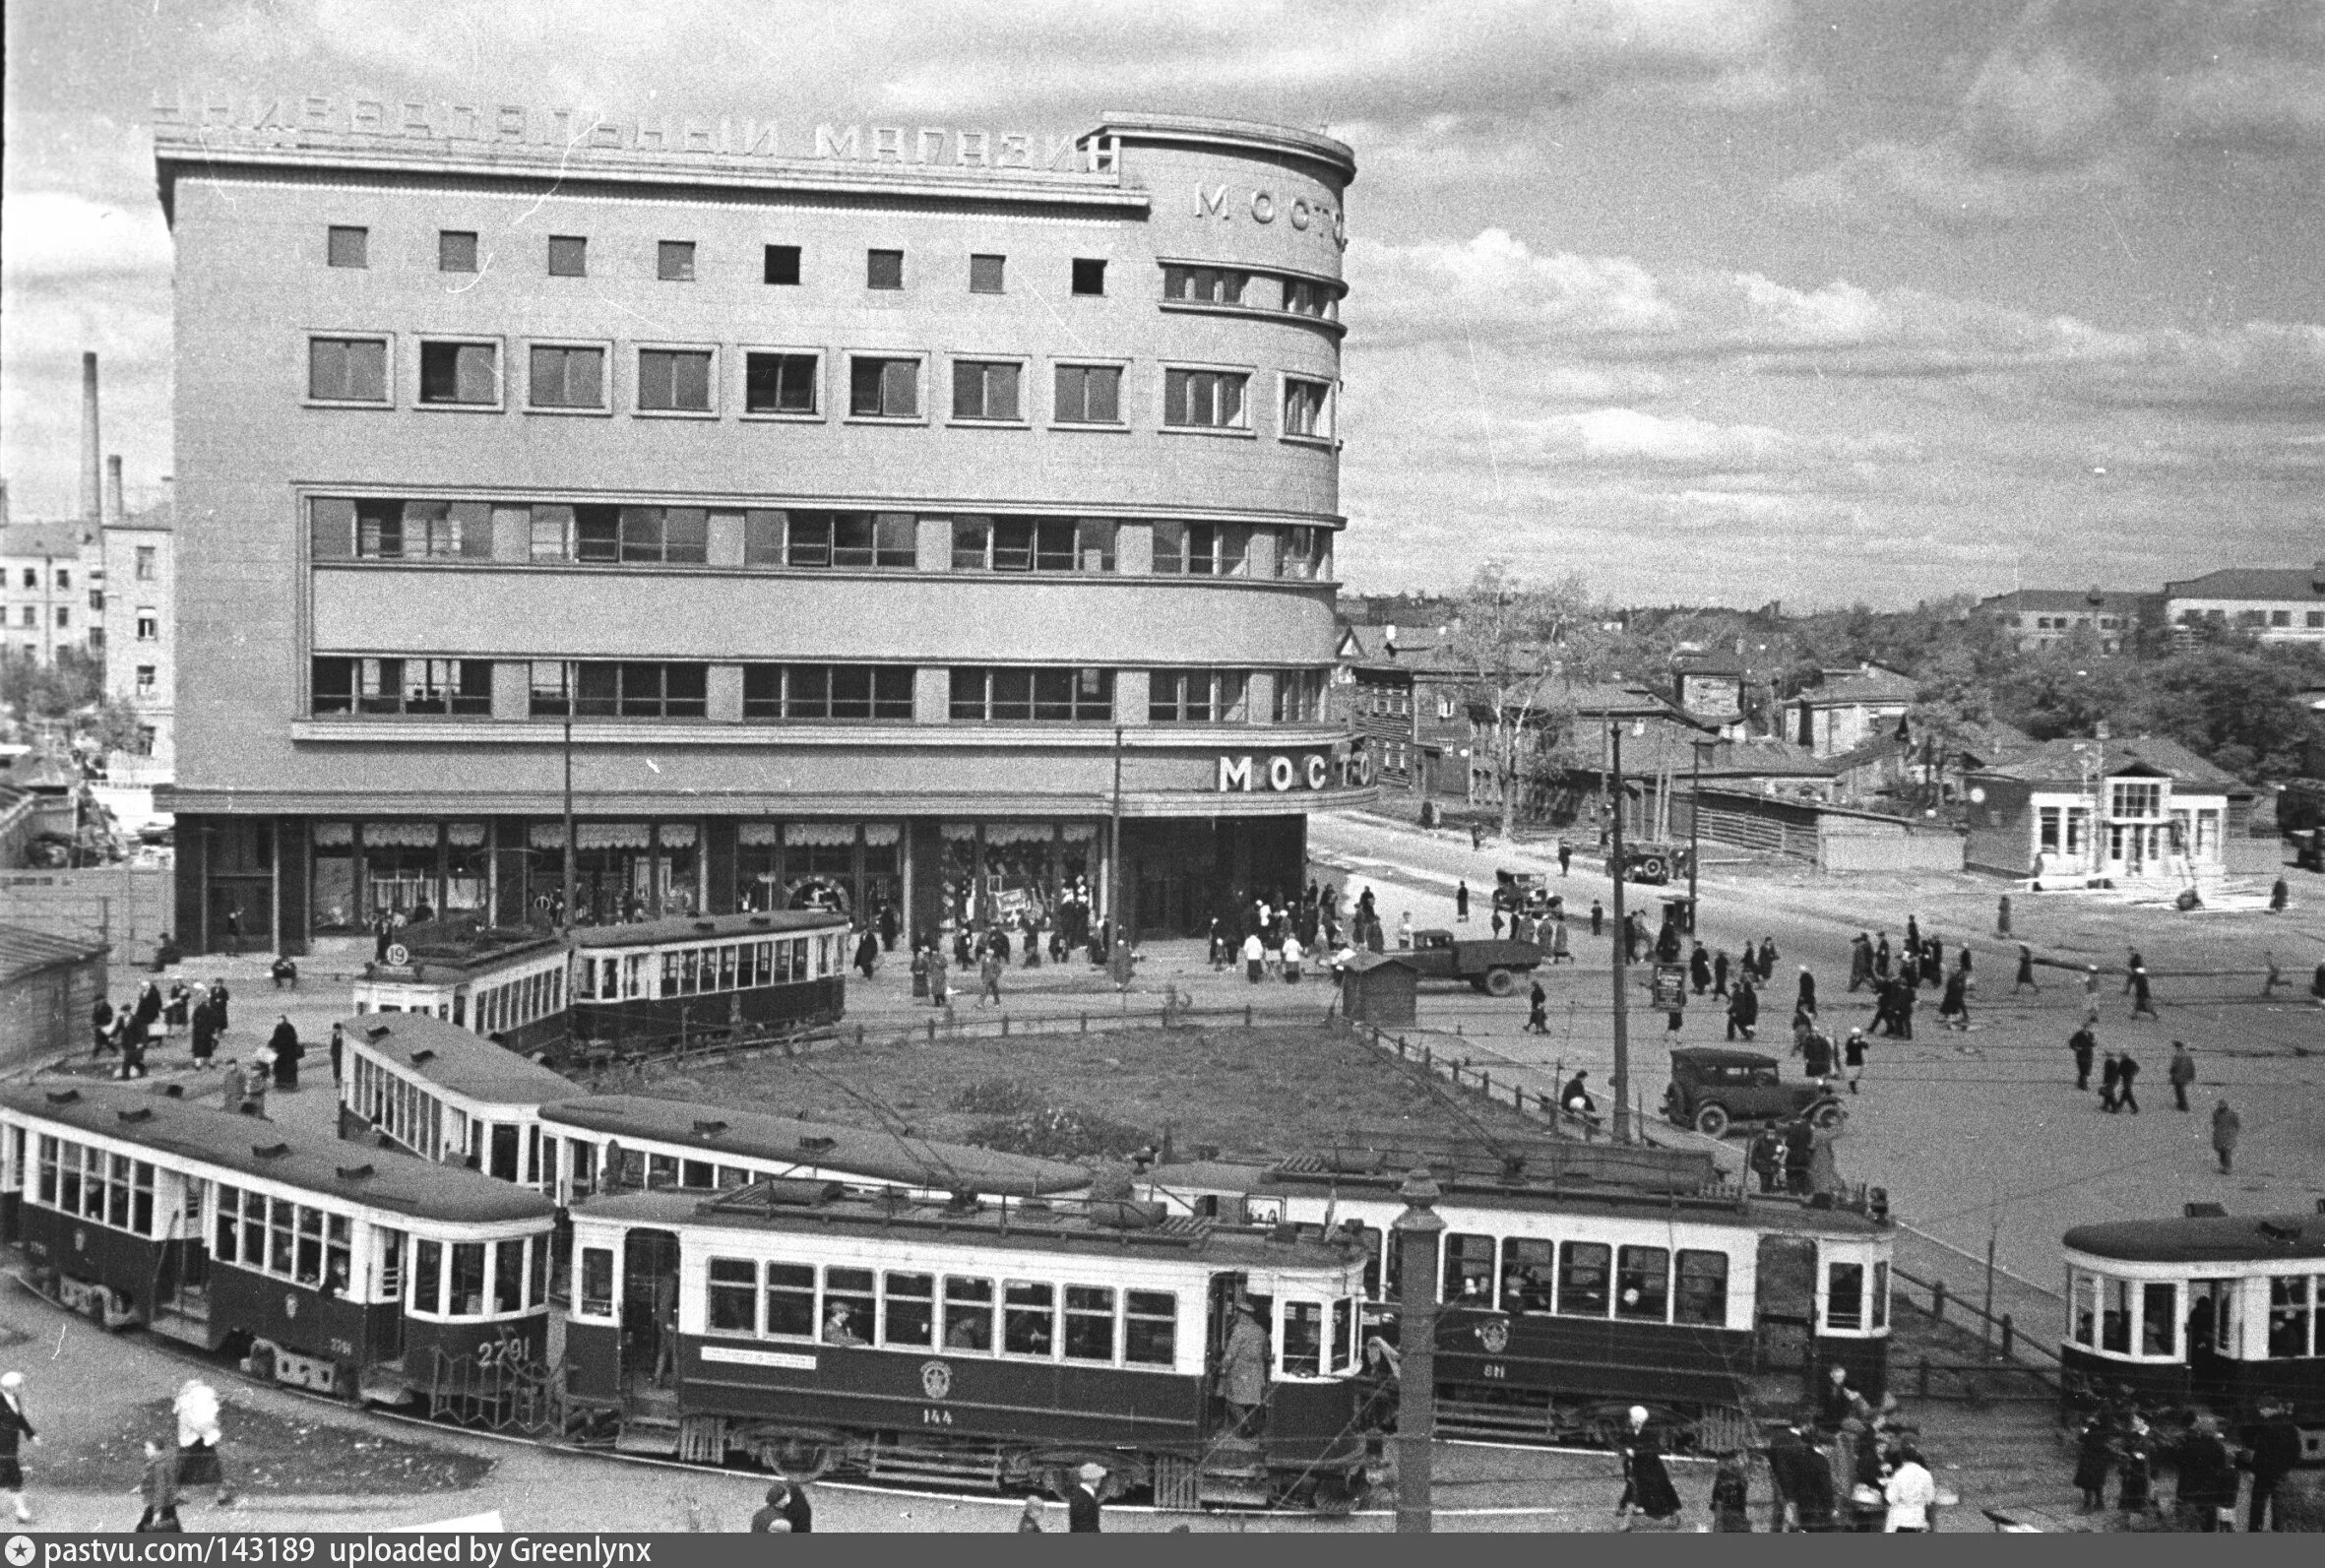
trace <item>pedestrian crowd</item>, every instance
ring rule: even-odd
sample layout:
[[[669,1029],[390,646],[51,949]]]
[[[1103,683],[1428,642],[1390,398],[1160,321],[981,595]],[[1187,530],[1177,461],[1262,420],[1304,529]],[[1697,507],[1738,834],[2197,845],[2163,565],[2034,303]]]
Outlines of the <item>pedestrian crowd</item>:
[[[2084,1514],[2110,1514],[2122,1529],[2234,1533],[2245,1474],[2251,1479],[2244,1529],[2249,1532],[2285,1529],[2282,1492],[2286,1479],[2302,1462],[2302,1437],[2289,1405],[2274,1399],[2261,1402],[2254,1419],[2231,1446],[2222,1419],[2208,1410],[2186,1409],[2168,1413],[2142,1410],[2120,1392],[2102,1400],[2085,1419],[2077,1435],[2074,1479]],[[2168,1509],[2157,1490],[2160,1474],[2168,1473],[2173,1483]]]

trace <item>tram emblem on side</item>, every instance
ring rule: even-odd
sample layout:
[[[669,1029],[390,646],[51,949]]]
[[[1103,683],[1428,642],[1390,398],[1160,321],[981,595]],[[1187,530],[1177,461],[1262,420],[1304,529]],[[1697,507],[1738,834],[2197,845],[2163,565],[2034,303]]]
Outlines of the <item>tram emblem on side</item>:
[[[925,1394],[930,1400],[941,1401],[948,1397],[952,1382],[952,1375],[949,1365],[941,1360],[931,1360],[924,1363],[920,1370],[921,1382]]]
[[[1483,1349],[1490,1354],[1500,1355],[1506,1348],[1509,1342],[1509,1326],[1506,1318],[1490,1318],[1478,1325],[1477,1333]]]

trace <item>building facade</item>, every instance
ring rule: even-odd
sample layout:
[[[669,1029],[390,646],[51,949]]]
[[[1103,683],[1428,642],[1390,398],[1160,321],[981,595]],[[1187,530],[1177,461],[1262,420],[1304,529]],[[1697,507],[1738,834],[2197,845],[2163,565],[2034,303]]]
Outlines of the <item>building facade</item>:
[[[2166,622],[2175,629],[2206,621],[2235,626],[2265,641],[2325,644],[2325,560],[2309,568],[2231,568],[2165,586]]]
[[[2112,655],[2136,649],[2143,633],[2159,624],[2165,604],[2161,595],[2093,589],[2081,592],[2056,590],[2022,590],[1980,600],[1973,613],[1994,622],[2020,651],[2035,652],[2063,642],[2079,631],[2089,634],[2102,653]]]
[[[2071,886],[2098,879],[2181,885],[2236,870],[2231,845],[2247,837],[2253,792],[2233,777],[2168,738],[2142,737],[2130,740],[2061,739],[2042,743],[2010,760],[1970,775],[1966,792],[1969,863],[1974,867]]]
[[[174,763],[175,637],[174,506],[166,503],[129,514],[112,507],[101,529],[102,591],[106,598],[105,695],[137,714],[139,744],[136,757],[108,759],[108,773],[118,781],[136,775],[165,780]]]
[[[1342,628],[1338,667],[1348,670],[1350,716],[1382,790],[1440,805],[1467,801],[1470,765],[1468,705],[1477,672],[1461,665],[1441,628],[1403,631],[1397,626],[1357,625]]]
[[[1827,670],[1822,684],[1803,690],[1784,703],[1782,733],[1821,758],[1833,758],[1851,752],[1885,730],[1893,732],[1914,702],[1917,686],[1910,676],[1867,662],[1854,669]]]
[[[405,104],[402,135],[371,104],[311,98],[294,129],[160,123],[156,157],[177,252],[176,545],[181,554],[176,707],[178,933],[191,949],[213,947],[229,917],[286,950],[398,910],[543,921],[561,913],[569,788],[578,923],[837,901],[899,906],[914,929],[1019,911],[1086,885],[1099,911],[1150,933],[1198,927],[1225,899],[1292,889],[1303,876],[1306,812],[1369,797],[1346,732],[1324,718],[1336,597],[1342,197],[1355,170],[1346,146],[1302,131],[1164,116],[1116,117],[1071,141],[962,132],[819,127],[810,157],[693,126],[598,124],[575,146],[552,114]]]
[[[7,656],[52,663],[60,650],[86,652],[103,649],[102,558],[95,522],[25,522],[0,526],[0,572],[6,579],[0,593],[0,649]]]

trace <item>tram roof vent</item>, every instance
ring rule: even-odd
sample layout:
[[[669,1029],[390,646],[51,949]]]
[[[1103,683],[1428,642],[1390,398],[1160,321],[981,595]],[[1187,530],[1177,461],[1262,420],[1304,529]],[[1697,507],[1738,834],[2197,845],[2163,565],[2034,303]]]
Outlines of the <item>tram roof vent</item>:
[[[722,1135],[728,1129],[728,1123],[721,1120],[709,1119],[698,1119],[693,1122],[693,1132],[697,1135],[714,1138]]]
[[[828,1151],[836,1146],[837,1139],[829,1135],[804,1135],[798,1141],[797,1147],[802,1151],[819,1153]]]
[[[694,929],[702,933],[710,933],[716,931],[717,926],[715,921],[705,919],[694,921]]]
[[[435,1050],[423,1048],[412,1053],[409,1059],[412,1065],[419,1066],[435,1059],[436,1054]]]
[[[274,1160],[287,1157],[291,1153],[288,1143],[279,1142],[272,1144],[252,1144],[252,1152],[254,1157],[261,1160]]]
[[[2228,1212],[2223,1204],[2216,1202],[2188,1202],[2183,1204],[2183,1218],[2225,1218]]]
[[[771,927],[773,922],[766,914],[754,914],[749,917],[748,922],[754,928],[765,929]]]
[[[2302,1237],[2304,1227],[2296,1223],[2291,1224],[2267,1221],[2261,1221],[2257,1227],[2261,1235],[2268,1241],[2282,1245],[2291,1245],[2298,1242]]]
[[[184,1096],[184,1085],[175,1083],[171,1083],[161,1087],[158,1092],[161,1096],[175,1099],[182,1099]]]
[[[137,1106],[117,1109],[117,1117],[120,1122],[127,1124],[136,1124],[151,1121],[155,1115],[151,1106]]]
[[[354,1182],[367,1180],[376,1173],[374,1164],[367,1162],[362,1164],[349,1166],[344,1165],[336,1167],[338,1176],[342,1181]]]
[[[66,1105],[79,1102],[82,1097],[78,1089],[67,1089],[60,1091],[49,1091],[46,1096],[47,1102],[58,1105]]]
[[[365,1027],[364,1034],[367,1040],[375,1044],[390,1035],[392,1032],[391,1026],[385,1023]]]

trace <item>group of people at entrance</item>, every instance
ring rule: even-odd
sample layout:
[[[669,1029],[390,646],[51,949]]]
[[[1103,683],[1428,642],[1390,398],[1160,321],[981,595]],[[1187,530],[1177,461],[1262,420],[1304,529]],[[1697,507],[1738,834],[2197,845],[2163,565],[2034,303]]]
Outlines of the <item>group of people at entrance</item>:
[[[206,985],[173,978],[165,994],[155,980],[143,981],[134,1000],[117,1009],[101,993],[93,1004],[90,1016],[94,1058],[115,1057],[113,1076],[126,1080],[146,1076],[146,1056],[182,1033],[190,1034],[195,1066],[208,1066],[227,1026],[230,991],[222,975]]]
[[[1936,1508],[1954,1499],[1941,1494],[1914,1428],[1903,1419],[1893,1397],[1874,1407],[1851,1385],[1845,1368],[1830,1367],[1823,1410],[1805,1406],[1772,1437],[1764,1453],[1769,1489],[1768,1530],[1777,1533],[1927,1533],[1935,1528]],[[1622,1438],[1623,1488],[1616,1511],[1618,1529],[1682,1530],[1684,1506],[1663,1461],[1664,1444],[1647,1408],[1633,1406]],[[1751,1534],[1753,1478],[1748,1457],[1742,1450],[1721,1454],[1709,1496],[1712,1531]]]

